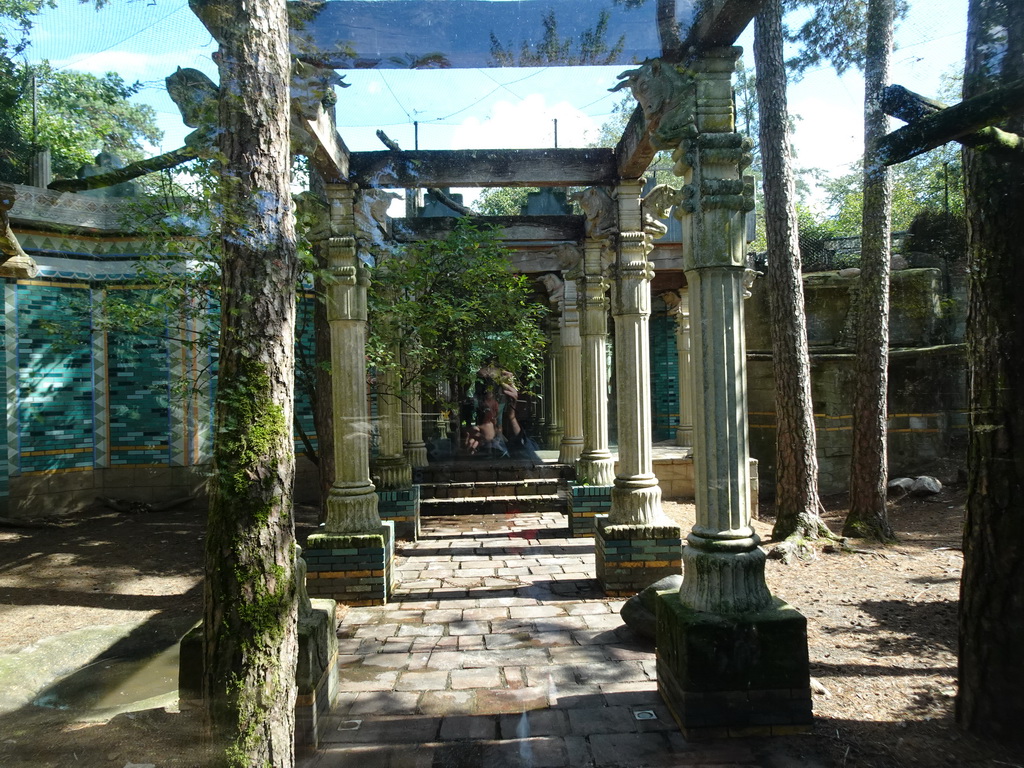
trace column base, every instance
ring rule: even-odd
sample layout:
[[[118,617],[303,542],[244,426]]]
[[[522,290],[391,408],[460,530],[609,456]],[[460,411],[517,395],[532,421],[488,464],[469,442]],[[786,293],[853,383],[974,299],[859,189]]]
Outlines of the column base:
[[[639,479],[615,479],[611,495],[610,521],[618,525],[650,525],[659,524],[664,518],[661,505],[661,492],[657,477],[651,476]]]
[[[657,601],[657,668],[658,691],[687,739],[781,735],[809,732],[813,724],[805,617],[778,598],[765,610],[755,613],[725,615],[696,612],[684,606],[677,592],[660,592]]]
[[[336,534],[349,533],[357,533],[375,529],[381,524],[377,509],[378,498],[375,492],[375,486],[368,481],[353,485],[334,485],[328,493],[326,531]]]
[[[350,606],[380,605],[388,603],[393,590],[394,538],[394,522],[388,521],[379,526],[376,531],[346,534],[330,533],[314,533],[309,536],[303,550],[303,557],[307,563],[307,590],[311,597],[329,597]]]
[[[382,521],[393,521],[396,538],[409,541],[418,541],[420,533],[420,504],[421,492],[418,484],[401,490],[382,490],[377,492],[378,500],[378,512]]]
[[[429,461],[426,445],[421,443],[405,446],[404,456],[412,469],[422,468],[428,466]]]
[[[692,610],[717,614],[741,614],[761,611],[770,606],[773,599],[765,582],[765,553],[757,545],[759,540],[755,535],[749,539],[710,541],[691,533],[683,553],[684,580],[679,592],[681,600]]]
[[[680,574],[682,569],[682,537],[680,527],[674,524],[658,525],[618,525],[605,518],[598,521],[595,539],[596,577],[605,594],[611,597],[630,597],[657,581],[667,576]]]
[[[576,463],[576,477],[578,483],[593,486],[612,486],[615,478],[615,460],[609,455],[590,457],[584,453]]]
[[[561,427],[555,426],[547,426],[543,433],[543,445],[546,450],[559,450],[563,436],[563,431]]]
[[[611,504],[611,485],[582,485],[572,484],[572,504],[569,513],[569,528],[571,537],[591,537],[595,535],[598,519],[602,517],[606,518]]]
[[[376,490],[400,490],[409,488],[412,483],[412,466],[404,454],[400,456],[383,457],[375,459],[371,466],[371,474],[374,478]]]
[[[567,438],[563,437],[559,449],[559,463],[573,465],[579,458],[583,449],[583,438]]]

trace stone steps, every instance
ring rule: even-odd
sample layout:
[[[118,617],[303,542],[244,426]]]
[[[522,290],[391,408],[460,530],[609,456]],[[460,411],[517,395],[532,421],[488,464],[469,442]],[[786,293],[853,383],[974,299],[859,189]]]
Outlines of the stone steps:
[[[462,515],[489,515],[556,512],[567,515],[571,507],[571,494],[566,488],[555,493],[512,495],[471,496],[451,498],[422,498],[420,504],[420,517]]]
[[[450,483],[438,482],[420,484],[421,499],[451,499],[493,497],[507,497],[526,498],[534,496],[555,494],[566,487],[564,480],[553,478],[541,478],[516,481],[504,481],[454,482]]]

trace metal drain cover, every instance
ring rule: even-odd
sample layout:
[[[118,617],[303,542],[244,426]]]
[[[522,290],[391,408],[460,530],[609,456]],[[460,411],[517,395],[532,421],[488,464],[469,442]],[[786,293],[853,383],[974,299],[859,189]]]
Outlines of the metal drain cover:
[[[635,720],[639,721],[646,720],[658,720],[656,713],[652,710],[637,710],[633,712]]]
[[[345,720],[340,723],[338,727],[338,731],[354,731],[360,728],[362,721],[358,718],[353,720]]]

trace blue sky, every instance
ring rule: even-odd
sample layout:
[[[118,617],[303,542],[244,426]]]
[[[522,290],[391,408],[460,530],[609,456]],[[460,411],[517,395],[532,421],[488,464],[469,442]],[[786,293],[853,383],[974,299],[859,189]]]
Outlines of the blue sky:
[[[542,147],[553,145],[553,120],[558,119],[559,146],[582,146],[594,138],[621,96],[607,92],[624,66],[596,68],[573,68],[406,71],[400,70],[362,70],[343,73],[352,86],[339,92],[338,121],[343,137],[354,150],[382,149],[373,132],[380,127],[407,149],[413,146],[413,122],[418,120],[421,149]],[[163,79],[178,66],[199,68],[217,77],[212,55],[216,45],[183,0],[113,0],[101,11],[67,0],[60,0],[60,6],[42,15],[34,31],[29,60],[47,58],[57,65],[97,73],[114,71],[145,86],[138,97],[155,107],[166,135],[162,149],[177,147],[188,130],[164,91]],[[831,175],[846,173],[861,154],[863,83],[857,71],[839,77],[825,65],[790,86],[791,112],[799,116],[795,138],[800,166],[821,168]],[[940,78],[962,64],[968,0],[911,0],[911,15],[898,27],[892,81],[929,96],[939,94]],[[738,42],[749,52],[753,37],[749,29]]]

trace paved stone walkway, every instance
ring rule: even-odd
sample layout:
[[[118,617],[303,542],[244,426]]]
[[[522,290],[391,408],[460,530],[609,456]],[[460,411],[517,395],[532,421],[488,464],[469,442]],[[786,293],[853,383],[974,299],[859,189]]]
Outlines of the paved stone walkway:
[[[757,766],[750,742],[734,741],[697,745],[686,743],[656,692],[654,651],[623,625],[618,614],[622,601],[603,598],[594,579],[594,540],[566,538],[566,519],[559,514],[521,514],[502,516],[467,516],[425,519],[420,542],[401,545],[398,566],[400,585],[390,606],[351,609],[340,628],[340,697],[323,730],[321,752],[299,763],[304,768],[596,768],[666,766]]]

